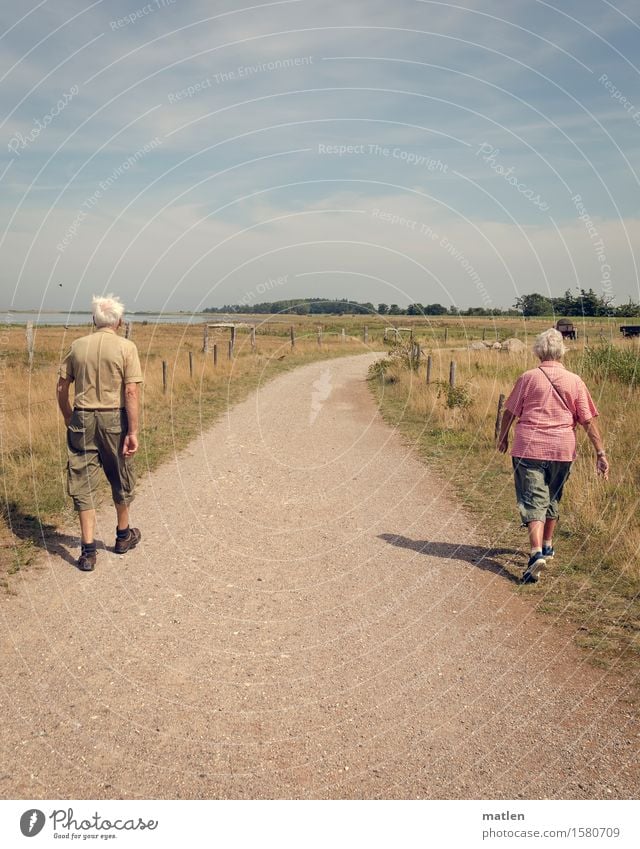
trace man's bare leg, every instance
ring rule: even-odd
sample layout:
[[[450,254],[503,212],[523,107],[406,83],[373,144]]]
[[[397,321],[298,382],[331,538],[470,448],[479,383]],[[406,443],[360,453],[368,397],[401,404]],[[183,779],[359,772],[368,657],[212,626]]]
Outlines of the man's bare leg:
[[[123,531],[129,527],[129,508],[128,504],[122,503],[115,503],[115,507],[117,514],[117,526],[118,530]]]

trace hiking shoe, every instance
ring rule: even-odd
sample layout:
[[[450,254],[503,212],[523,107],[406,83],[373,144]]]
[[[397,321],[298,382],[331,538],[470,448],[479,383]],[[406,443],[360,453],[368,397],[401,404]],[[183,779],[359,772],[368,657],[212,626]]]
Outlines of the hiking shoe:
[[[546,566],[545,556],[541,552],[537,552],[530,557],[530,558],[522,578],[522,584],[533,583],[538,581],[540,571]]]
[[[555,554],[553,546],[544,546],[543,544],[542,551],[543,557],[547,560],[553,559]]]
[[[123,539],[116,538],[114,549],[115,553],[124,554],[137,545],[141,538],[141,533],[139,529],[130,527],[128,536]]]
[[[95,551],[89,553],[82,551],[76,565],[80,571],[89,572],[94,570],[96,565],[97,555]]]

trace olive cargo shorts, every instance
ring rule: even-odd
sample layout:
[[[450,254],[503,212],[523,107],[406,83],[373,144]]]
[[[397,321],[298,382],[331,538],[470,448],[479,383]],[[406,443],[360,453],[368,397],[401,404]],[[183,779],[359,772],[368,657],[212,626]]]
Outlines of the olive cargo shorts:
[[[113,501],[120,504],[128,504],[133,500],[136,480],[133,458],[122,456],[122,449],[127,430],[127,416],[125,410],[115,410],[95,411],[74,409],[67,431],[68,458],[67,471],[67,489],[77,511],[95,508],[95,498],[101,467],[111,486]]]
[[[542,521],[559,518],[558,506],[562,496],[564,485],[569,476],[572,463],[563,461],[540,460],[512,457],[517,502],[523,525],[533,521]]]

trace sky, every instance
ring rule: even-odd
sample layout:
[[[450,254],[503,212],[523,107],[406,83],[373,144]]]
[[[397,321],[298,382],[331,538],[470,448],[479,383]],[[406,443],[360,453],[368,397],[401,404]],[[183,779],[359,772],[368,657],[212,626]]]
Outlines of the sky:
[[[0,309],[86,309],[93,294],[115,292],[130,310],[193,311],[209,306],[313,296],[404,305],[413,302],[506,308],[525,292],[557,296],[590,287],[616,304],[640,299],[636,246],[640,244],[639,179],[640,121],[640,9],[634,0],[461,0],[456,4],[427,0],[235,0],[130,0],[27,0],[0,8]]]

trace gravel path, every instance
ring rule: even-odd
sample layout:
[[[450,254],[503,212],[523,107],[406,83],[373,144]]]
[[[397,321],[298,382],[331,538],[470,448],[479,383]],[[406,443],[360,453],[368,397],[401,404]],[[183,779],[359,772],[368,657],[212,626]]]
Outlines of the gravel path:
[[[307,365],[268,384],[142,483],[135,508],[135,522],[144,532],[140,547],[122,558],[102,549],[94,574],[81,574],[70,565],[77,540],[61,537],[71,555],[49,554],[41,571],[23,578],[17,596],[0,602],[3,618],[0,796],[7,798],[629,798],[638,794],[638,724],[624,698],[624,682],[586,666],[584,656],[571,646],[571,631],[533,613],[533,602],[486,561],[479,564],[478,533],[455,499],[381,420],[364,380],[370,355]],[[113,545],[113,510],[100,511],[98,538]]]

